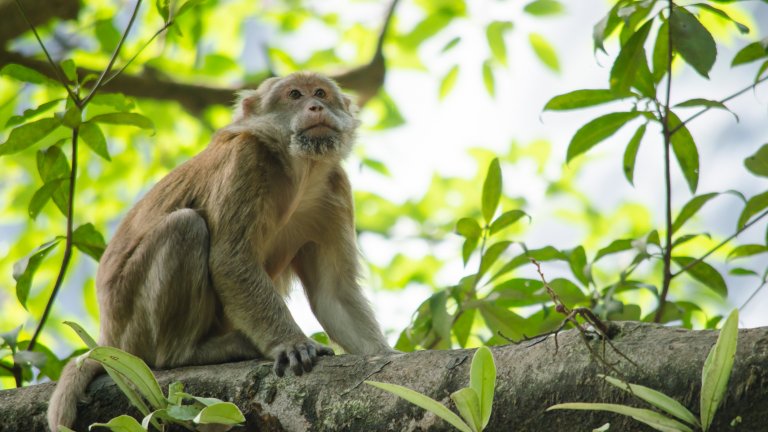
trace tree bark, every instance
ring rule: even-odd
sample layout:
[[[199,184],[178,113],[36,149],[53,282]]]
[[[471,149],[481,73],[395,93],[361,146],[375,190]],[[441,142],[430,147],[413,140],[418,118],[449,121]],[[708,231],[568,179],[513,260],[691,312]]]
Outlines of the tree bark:
[[[182,381],[189,393],[232,401],[240,407],[246,418],[245,431],[385,431],[453,430],[449,424],[431,414],[388,393],[364,384],[365,379],[404,385],[430,396],[454,410],[449,394],[467,385],[473,350],[421,351],[420,352],[374,357],[346,355],[322,359],[313,372],[301,377],[278,378],[272,374],[270,363],[256,361],[159,371],[157,376],[163,387],[176,380]],[[551,405],[563,402],[612,402],[647,407],[631,395],[605,383],[597,374],[610,373],[592,358],[577,331],[572,330],[559,334],[557,350],[553,336],[535,346],[527,343],[492,348],[498,373],[493,413],[487,431],[585,431],[611,422],[611,430],[651,430],[629,418],[602,412],[578,411],[544,411]],[[617,323],[618,333],[611,342],[640,367],[633,366],[606,346],[606,356],[629,382],[642,384],[661,391],[680,401],[694,413],[698,413],[701,370],[705,359],[718,334],[712,331],[692,331],[649,324]],[[729,424],[739,416],[741,420],[738,430],[749,431],[765,430],[768,416],[768,328],[740,330],[736,359],[726,397],[717,412],[710,431],[730,430]],[[45,431],[45,412],[53,384],[47,383],[20,389],[0,391],[0,431]],[[89,389],[90,402],[79,406],[76,430],[87,430],[87,425],[126,413],[138,415],[107,375],[94,380]],[[593,349],[603,351],[602,341],[592,340]]]

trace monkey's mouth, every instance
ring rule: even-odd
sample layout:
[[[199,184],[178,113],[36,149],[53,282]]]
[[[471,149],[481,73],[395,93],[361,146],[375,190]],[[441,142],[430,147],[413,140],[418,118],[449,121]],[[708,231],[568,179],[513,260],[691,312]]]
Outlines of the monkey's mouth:
[[[298,132],[299,135],[303,134],[311,130],[322,128],[328,129],[334,132],[339,133],[339,129],[335,127],[324,122],[321,122],[310,126],[303,129]]]

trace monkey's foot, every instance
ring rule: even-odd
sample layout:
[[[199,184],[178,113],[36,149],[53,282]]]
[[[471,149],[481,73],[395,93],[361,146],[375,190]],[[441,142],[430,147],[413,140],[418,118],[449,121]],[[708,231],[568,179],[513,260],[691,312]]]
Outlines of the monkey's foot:
[[[301,343],[280,345],[273,350],[275,361],[273,369],[275,374],[281,378],[284,374],[288,365],[295,375],[299,376],[306,372],[310,372],[318,357],[323,356],[333,356],[335,353],[330,347],[324,346],[314,341],[308,339]]]

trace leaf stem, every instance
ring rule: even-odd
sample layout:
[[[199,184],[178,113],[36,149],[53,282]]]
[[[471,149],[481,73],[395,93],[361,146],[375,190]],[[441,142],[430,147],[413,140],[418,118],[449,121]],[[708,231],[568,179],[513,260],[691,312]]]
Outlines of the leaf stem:
[[[145,43],[122,67],[108,78],[102,83],[102,87],[105,86],[124,71],[159,35],[170,27],[174,23],[173,20],[169,20],[146,41]]]
[[[672,32],[669,33],[667,44],[668,44],[667,63],[666,99],[664,105],[664,113],[662,119],[662,125],[664,141],[664,157],[665,191],[666,235],[663,259],[663,275],[662,290],[659,298],[659,302],[653,322],[660,322],[672,278],[671,269],[671,259],[673,246],[672,241],[672,205],[670,149],[672,134],[669,127],[672,74],[673,46],[672,39]],[[671,21],[674,4],[673,0],[668,0],[669,18]]]
[[[33,336],[30,341],[27,350],[33,351],[35,346],[49,315],[58,292],[60,289],[72,255],[74,203],[77,169],[77,157],[79,125],[72,130],[72,143],[70,180],[68,196],[66,235],[65,247],[61,265],[53,290],[47,302],[42,316]]]
[[[705,259],[737,236],[741,233],[760,220],[764,217],[768,215],[768,210],[766,210],[757,217],[745,225],[730,236],[708,251],[707,253],[691,262],[685,266],[675,273],[671,275],[672,278],[676,277],[688,270]]]

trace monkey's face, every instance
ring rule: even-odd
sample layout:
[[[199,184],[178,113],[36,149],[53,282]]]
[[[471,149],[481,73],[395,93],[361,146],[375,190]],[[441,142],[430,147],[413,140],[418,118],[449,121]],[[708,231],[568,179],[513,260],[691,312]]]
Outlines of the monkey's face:
[[[308,73],[297,73],[264,84],[262,103],[264,111],[272,113],[280,118],[280,124],[288,126],[289,131],[289,149],[293,154],[314,159],[324,159],[330,157],[345,157],[350,151],[356,129],[359,123],[352,114],[351,100],[341,93],[337,85],[332,81],[316,74]]]

